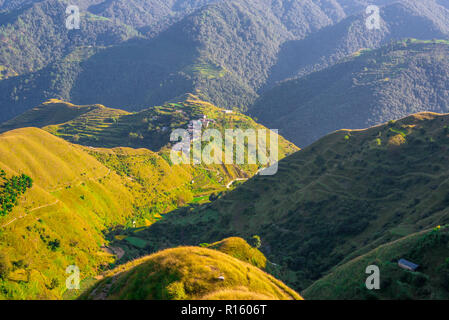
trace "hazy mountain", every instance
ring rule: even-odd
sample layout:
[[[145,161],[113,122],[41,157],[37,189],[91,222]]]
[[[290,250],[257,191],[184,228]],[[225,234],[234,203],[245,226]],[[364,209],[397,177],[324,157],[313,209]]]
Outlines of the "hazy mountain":
[[[101,103],[116,107],[125,107],[129,110],[141,109],[151,105],[159,104],[188,92],[195,92],[204,99],[224,107],[237,107],[244,109],[256,99],[258,90],[266,81],[269,69],[275,62],[280,45],[288,39],[300,38],[338,20],[344,14],[326,1],[326,11],[310,1],[300,7],[296,2],[288,5],[289,1],[245,1],[222,2],[202,7],[161,31],[157,36],[151,39],[145,38],[118,44],[111,41],[96,43],[73,43],[67,48],[61,44],[61,54],[56,53],[49,57],[45,56],[32,66],[20,66],[31,62],[35,58],[10,55],[9,69],[14,71],[4,71],[6,81],[0,82],[3,102],[10,109],[3,112],[1,120],[5,120],[26,110],[44,100],[55,98],[73,101],[80,104]],[[114,1],[89,8],[100,15],[106,4],[125,6],[133,18],[137,7]],[[53,0],[58,8],[60,23],[64,22],[64,6]],[[92,17],[98,23],[115,23],[118,19]],[[34,73],[13,77],[21,70],[38,69]],[[46,1],[33,6],[34,10],[39,6],[48,6],[50,2]],[[52,45],[52,41],[40,40],[40,45]],[[59,23],[49,22],[48,27],[56,27]],[[5,28],[19,29],[6,23]],[[32,32],[40,34],[38,29]]]
[[[334,66],[299,79],[285,82],[265,92],[249,112],[270,128],[278,128],[282,134],[300,146],[306,146],[328,133],[342,128],[355,129],[372,126],[390,120],[400,118],[412,113],[426,111],[448,113],[449,83],[449,42],[442,41],[437,43],[410,40],[389,45],[374,51],[365,50],[357,53],[352,57]]]
[[[425,5],[418,1],[374,2],[381,5],[382,30],[367,30],[365,25],[366,15],[364,11],[366,3],[362,1],[320,1],[260,0],[155,2],[151,1],[108,1],[97,3],[90,1],[83,2],[84,24],[80,31],[70,32],[59,27],[65,22],[64,3],[54,0],[47,0],[10,14],[17,18],[6,18],[2,28],[9,30],[4,37],[3,78],[9,78],[0,82],[1,104],[7,109],[2,112],[0,120],[6,120],[49,98],[58,98],[80,104],[100,103],[129,110],[138,110],[165,102],[188,92],[192,92],[221,107],[245,110],[269,87],[278,81],[319,70],[362,48],[376,48],[393,39],[412,37],[425,39],[448,38],[448,9],[433,1]],[[23,48],[17,46],[18,41],[12,34],[22,29],[41,36],[35,44],[23,38]],[[45,22],[46,30],[40,30],[33,19]],[[132,27],[138,28],[143,33],[139,35]],[[27,24],[19,26],[19,18]],[[55,47],[53,37],[60,43]]]
[[[270,77],[267,85],[270,86],[279,81],[306,75],[312,72],[317,71],[334,64],[343,58],[363,48],[375,49],[394,41],[410,38],[425,39],[449,39],[449,11],[434,0],[424,1],[396,1],[392,5],[390,1],[377,1],[378,4],[387,3],[387,5],[380,7],[381,29],[369,30],[365,24],[367,17],[363,9],[355,14],[348,17],[337,23],[310,35],[304,39],[288,41],[282,45],[277,64],[270,69]],[[367,8],[367,4],[362,7]]]
[[[65,291],[66,270],[53,262],[55,258],[63,264],[79,264],[83,274],[82,279],[87,281],[117,263],[125,262],[144,255],[152,245],[135,236],[129,228],[141,228],[157,222],[167,213],[181,207],[194,207],[214,199],[234,189],[233,182],[249,179],[260,169],[260,164],[227,165],[223,164],[173,165],[170,155],[171,151],[170,132],[176,128],[187,128],[189,122],[205,115],[214,120],[209,127],[222,131],[234,128],[259,130],[264,128],[245,115],[238,113],[226,114],[220,109],[189,95],[185,101],[152,108],[136,113],[131,113],[98,105],[79,106],[56,100],[46,102],[1,126],[0,143],[0,254],[0,297],[13,299],[62,298]],[[281,159],[299,149],[280,136],[278,153]],[[33,180],[32,188],[23,188],[23,183],[17,182],[22,173]],[[107,244],[114,239],[124,241],[116,247]],[[259,270],[253,270],[259,277],[264,273]],[[11,186],[18,188],[21,192],[14,192]],[[267,275],[262,276],[266,279],[272,279]]]

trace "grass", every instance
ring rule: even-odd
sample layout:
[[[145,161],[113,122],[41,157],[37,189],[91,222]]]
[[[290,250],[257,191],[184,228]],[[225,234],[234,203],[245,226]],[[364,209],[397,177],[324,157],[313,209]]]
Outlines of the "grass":
[[[134,246],[140,248],[145,248],[147,246],[147,242],[145,240],[135,237],[128,237],[123,240],[125,240],[130,243]]]
[[[317,281],[303,292],[304,296],[308,299],[417,299],[449,299],[449,288],[446,283],[449,278],[449,246],[449,227],[412,234],[390,243],[381,246],[357,258],[337,267],[328,275]],[[374,264],[380,268],[381,283],[380,290],[369,291],[364,285],[367,276],[365,272],[366,267]],[[415,273],[401,269],[396,262],[402,258],[406,258],[419,264],[420,268]]]
[[[209,249],[194,247],[181,247],[172,249],[168,249],[121,266],[107,273],[105,278],[83,295],[83,299],[163,299],[186,300],[221,299],[229,300],[234,299],[258,299],[281,300],[302,299],[297,293],[276,279],[252,265],[244,262],[224,253]],[[224,276],[224,281],[218,278]]]
[[[232,256],[240,260],[251,264],[261,269],[265,269],[267,264],[267,260],[263,254],[257,249],[250,246],[246,241],[241,238],[236,237],[232,237],[223,240],[206,246],[208,248],[217,250]]]
[[[11,261],[17,265],[11,280],[1,281],[1,297],[11,299],[52,299],[61,298],[65,289],[66,267],[75,263],[80,267],[83,279],[95,276],[102,267],[112,262],[112,256],[101,253],[100,248],[106,241],[103,232],[111,226],[125,223],[134,212],[135,194],[126,186],[133,184],[112,172],[80,147],[72,145],[46,132],[36,128],[26,128],[8,132],[0,135],[0,167],[5,169],[7,175],[15,175],[20,172],[27,172],[33,178],[34,184],[19,200],[18,204],[8,216],[0,218],[0,251],[5,252]],[[27,274],[27,281],[19,281],[13,277],[18,274]],[[57,283],[57,287],[52,288],[51,283]]]
[[[81,268],[82,279],[90,279],[115,262],[113,256],[102,251],[102,246],[117,242],[127,250],[124,260],[143,255],[146,242],[140,235],[132,236],[132,230],[136,227],[148,226],[162,219],[163,215],[176,209],[207,202],[210,194],[225,192],[227,183],[237,178],[247,178],[255,174],[258,166],[208,166],[172,165],[165,159],[170,149],[166,135],[161,133],[161,128],[172,123],[181,126],[207,112],[209,117],[215,117],[221,125],[262,128],[245,115],[235,114],[227,120],[222,110],[191,96],[184,102],[157,107],[135,114],[98,105],[79,106],[53,99],[5,124],[0,130],[0,167],[10,176],[26,172],[34,181],[33,187],[22,196],[18,204],[7,217],[0,217],[0,249],[13,262],[23,265],[12,272],[12,278],[0,283],[0,297],[11,299],[60,299],[65,291],[65,270],[69,265],[76,264]],[[298,149],[281,138],[281,156]],[[128,141],[128,132],[136,132],[145,137],[143,141]],[[147,141],[159,141],[159,148]],[[149,135],[139,132],[139,128],[145,128]],[[149,147],[155,147],[159,152],[149,151]],[[27,281],[20,280],[23,275],[27,276]],[[41,127],[45,129],[27,128],[20,127]],[[81,146],[70,142],[76,142],[86,145]],[[114,237],[126,234],[126,238]]]
[[[326,136],[307,148],[280,161],[278,175],[266,177],[256,176],[206,207],[199,207],[192,215],[178,211],[165,217],[159,224],[140,232],[139,236],[151,242],[156,249],[180,244],[178,239],[182,238],[182,244],[211,243],[230,236],[236,236],[248,239],[256,234],[261,237],[262,243],[261,251],[266,253],[268,259],[280,267],[275,273],[297,291],[303,290],[329,272],[334,266],[350,261],[384,244],[437,225],[449,224],[448,205],[449,180],[448,151],[449,136],[446,128],[449,122],[449,116],[432,113],[421,113],[396,121],[393,128],[407,128],[407,138],[390,130],[392,124],[385,124],[364,130],[341,130]],[[400,137],[399,143],[393,145],[389,142],[392,137]],[[344,137],[350,135],[350,139],[345,142]]]

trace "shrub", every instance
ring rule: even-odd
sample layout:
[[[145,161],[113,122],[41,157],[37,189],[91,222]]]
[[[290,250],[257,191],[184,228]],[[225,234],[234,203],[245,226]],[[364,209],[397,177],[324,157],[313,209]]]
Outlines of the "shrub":
[[[0,252],[0,279],[6,279],[8,276],[11,270],[11,264],[8,258],[5,253]]]
[[[258,235],[254,235],[251,239],[251,245],[255,248],[257,249],[261,247],[261,240],[259,236]]]

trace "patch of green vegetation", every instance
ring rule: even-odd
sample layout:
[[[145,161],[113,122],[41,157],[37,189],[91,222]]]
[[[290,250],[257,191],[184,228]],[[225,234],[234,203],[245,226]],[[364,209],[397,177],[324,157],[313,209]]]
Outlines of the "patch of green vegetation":
[[[199,62],[190,67],[189,67],[187,71],[193,73],[198,73],[203,77],[207,78],[208,79],[218,79],[224,77],[228,71],[224,68],[223,69],[220,65],[210,62]]]
[[[128,237],[124,240],[135,246],[139,248],[143,248],[142,249],[146,247],[148,242],[140,238],[134,237]]]
[[[18,203],[19,197],[25,193],[27,189],[31,188],[33,184],[33,180],[28,176],[24,174],[17,176],[13,176],[7,179],[5,170],[0,169],[0,217],[9,214],[12,210]]]

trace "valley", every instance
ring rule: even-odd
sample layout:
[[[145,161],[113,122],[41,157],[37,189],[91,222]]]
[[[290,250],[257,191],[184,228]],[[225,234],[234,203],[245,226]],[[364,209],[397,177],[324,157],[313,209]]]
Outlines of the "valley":
[[[157,304],[144,306],[153,313],[164,307],[161,301],[170,300],[170,312],[175,300],[282,300],[301,314],[301,300],[449,300],[449,6],[445,0],[82,0],[69,3],[64,0],[0,0],[0,300],[158,300]],[[197,309],[191,302],[179,314],[218,316],[213,304]]]

